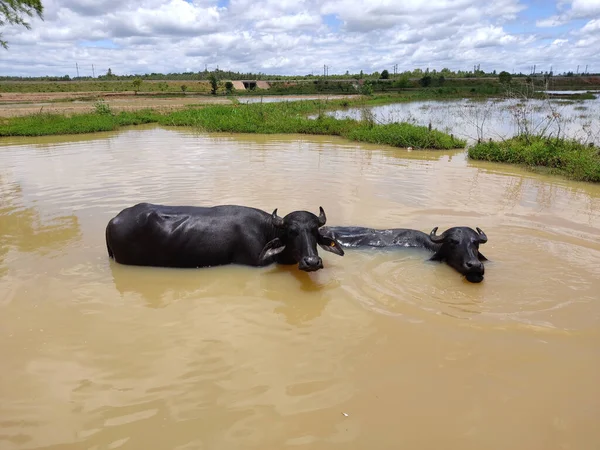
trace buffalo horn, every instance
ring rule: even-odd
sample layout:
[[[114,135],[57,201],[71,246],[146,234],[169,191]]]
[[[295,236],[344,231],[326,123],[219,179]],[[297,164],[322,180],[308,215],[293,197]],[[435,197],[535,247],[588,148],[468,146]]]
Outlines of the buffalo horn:
[[[479,239],[481,244],[482,244],[486,243],[488,239],[485,233],[478,227],[476,229],[479,234]]]
[[[277,208],[273,211],[272,216],[272,221],[275,227],[283,227],[283,219],[277,215]]]
[[[429,237],[431,238],[429,239],[435,243],[440,243],[444,241],[445,237],[443,234],[439,236],[436,235],[436,233],[438,229],[438,227],[435,227],[430,233]]]

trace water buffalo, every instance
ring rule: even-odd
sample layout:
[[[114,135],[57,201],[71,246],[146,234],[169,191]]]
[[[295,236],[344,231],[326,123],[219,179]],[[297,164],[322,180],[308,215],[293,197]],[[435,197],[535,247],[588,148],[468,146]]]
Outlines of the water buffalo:
[[[487,242],[488,238],[480,228],[474,230],[468,227],[456,227],[450,228],[440,235],[436,235],[438,227],[434,228],[429,235],[420,231],[411,229],[375,229],[363,227],[347,226],[322,227],[319,232],[324,236],[338,241],[342,246],[355,248],[362,247],[408,247],[423,248],[435,253],[429,260],[445,262],[467,278],[469,282],[478,283],[483,280],[485,268],[482,262],[487,260],[483,254],[479,252],[479,245]]]
[[[277,208],[270,214],[261,210],[245,206],[227,205],[208,207],[182,206],[169,206],[140,203],[123,210],[108,222],[106,229],[106,241],[109,256],[120,264],[151,266],[190,268],[235,264],[254,266],[265,266],[275,262],[281,264],[297,264],[300,270],[311,272],[323,268],[322,259],[318,256],[317,244],[326,251],[342,256],[345,252],[335,239],[320,235],[318,231],[326,222],[326,214],[321,206],[319,216],[306,211],[291,212],[283,218],[277,215]]]

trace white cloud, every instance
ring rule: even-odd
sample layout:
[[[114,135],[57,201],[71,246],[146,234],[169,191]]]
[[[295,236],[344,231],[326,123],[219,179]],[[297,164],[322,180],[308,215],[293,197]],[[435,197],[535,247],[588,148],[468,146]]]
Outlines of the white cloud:
[[[329,65],[329,74],[390,69],[397,63],[399,70],[434,68],[469,69],[479,63],[484,70],[527,70],[532,64],[554,66],[554,71],[569,70],[581,61],[600,67],[600,57],[594,47],[600,26],[598,15],[600,0],[575,0],[562,2],[555,17],[538,19],[537,25],[553,26],[571,21],[573,17],[588,17],[588,23],[573,32],[573,48],[567,53],[561,47],[569,36],[548,29],[542,36],[522,13],[526,8],[525,0],[497,0],[493,5],[476,0],[415,0],[408,2],[385,0],[360,1],[356,0],[231,0],[226,7],[219,7],[217,0],[45,0],[45,21],[32,19],[32,30],[16,27],[2,28],[3,36],[9,43],[9,51],[0,50],[0,75],[75,75],[75,61],[79,64],[81,74],[90,75],[93,63],[97,74],[106,73],[109,67],[117,74],[160,72],[201,71],[205,67],[257,72],[295,74],[322,73],[324,63]]]
[[[257,29],[262,30],[290,30],[290,31],[302,28],[318,27],[321,23],[321,16],[317,14],[309,14],[307,12],[268,19],[258,21],[255,25]]]
[[[588,18],[600,15],[600,0],[574,0],[571,2],[564,2],[567,3],[571,3],[571,7],[570,11],[573,18]]]
[[[504,32],[502,28],[491,26],[483,28],[479,28],[468,34],[461,40],[459,45],[462,47],[471,48],[480,48],[491,47],[509,44],[514,42],[518,39],[514,36],[509,35]]]
[[[594,19],[590,21],[580,30],[581,34],[597,33],[600,32],[600,19]]]
[[[573,20],[594,18],[600,16],[600,0],[562,0],[557,3],[557,8],[563,12],[561,14],[538,20],[535,24],[539,27],[555,27],[566,24]]]
[[[541,19],[536,21],[536,26],[539,27],[556,27],[561,25],[569,21],[565,18],[561,18],[560,16],[552,16],[550,17],[545,19]]]
[[[526,7],[517,0],[496,0],[493,8],[480,2],[472,0],[414,0],[410,2],[400,2],[393,0],[379,0],[366,3],[354,0],[324,0],[320,10],[324,14],[338,14],[345,24],[347,30],[361,32],[389,28],[400,25],[408,25],[417,28],[424,24],[442,24],[450,19],[467,23],[472,20],[481,20],[486,18],[505,19],[514,18],[516,14]]]

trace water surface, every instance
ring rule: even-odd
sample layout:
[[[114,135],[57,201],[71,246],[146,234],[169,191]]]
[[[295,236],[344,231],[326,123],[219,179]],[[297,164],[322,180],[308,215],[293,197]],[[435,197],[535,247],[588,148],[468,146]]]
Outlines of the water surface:
[[[478,100],[462,99],[441,101],[437,100],[398,103],[362,108],[348,108],[326,113],[337,118],[350,118],[358,120],[371,117],[377,123],[407,122],[423,126],[431,124],[433,128],[449,133],[473,143],[480,139],[486,140],[490,139],[497,140],[506,139],[518,134],[540,134],[553,137],[566,137],[600,145],[600,97],[592,100],[548,100],[496,99]],[[366,116],[365,111],[371,114]]]
[[[330,448],[561,449],[594,449],[600,441],[597,419],[600,415],[600,186],[541,176],[508,166],[468,161],[462,151],[417,152],[348,142],[334,137],[215,135],[152,126],[87,136],[4,139],[0,154],[0,449],[69,449]],[[171,204],[245,204],[284,214],[298,208],[316,212],[323,205],[330,224],[415,227],[424,231],[456,225],[480,226],[490,238],[480,249],[489,259],[484,283],[472,285],[447,266],[425,261],[429,254],[418,251],[348,251],[343,258],[322,251],[325,269],[308,275],[289,267],[250,268],[233,266],[196,270],[182,270],[120,266],[107,258],[104,231],[107,221],[124,207],[142,201]]]

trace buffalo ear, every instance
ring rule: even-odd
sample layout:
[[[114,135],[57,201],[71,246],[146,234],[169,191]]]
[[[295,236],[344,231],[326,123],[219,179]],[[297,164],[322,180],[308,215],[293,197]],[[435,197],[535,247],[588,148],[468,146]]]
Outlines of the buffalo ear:
[[[345,253],[343,249],[337,240],[319,234],[317,240],[318,245],[324,250],[335,254],[341,256],[343,256]]]
[[[488,261],[488,259],[480,252],[478,252],[478,259],[483,262],[484,261]]]
[[[319,209],[320,213],[318,219],[319,227],[321,227],[325,225],[326,223],[326,215],[322,207],[320,205]]]
[[[266,244],[261,253],[259,257],[259,263],[264,263],[270,258],[284,251],[285,246],[279,238],[275,238]]]

